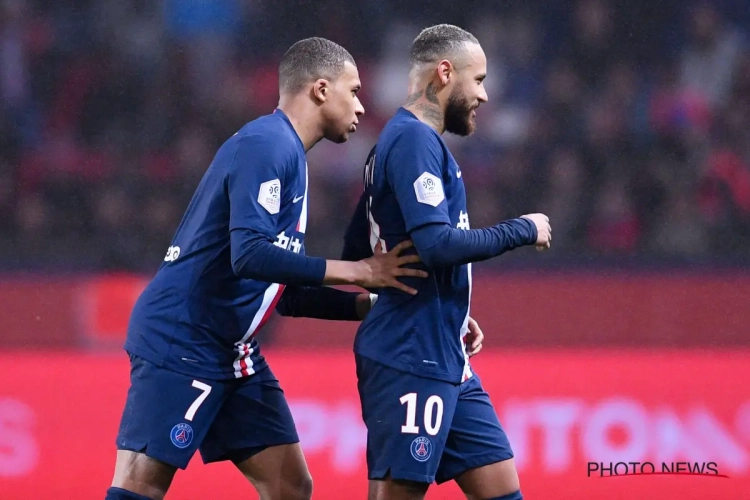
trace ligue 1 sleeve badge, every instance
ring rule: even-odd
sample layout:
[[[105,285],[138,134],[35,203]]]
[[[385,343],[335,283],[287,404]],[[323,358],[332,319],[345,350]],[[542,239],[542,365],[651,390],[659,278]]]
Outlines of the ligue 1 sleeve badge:
[[[170,433],[170,437],[173,444],[178,448],[183,449],[187,447],[192,443],[193,437],[193,429],[189,424],[181,423],[176,425],[171,429]]]
[[[420,436],[414,439],[411,444],[410,449],[413,458],[419,462],[426,462],[431,457],[432,451],[432,443],[428,438]]]

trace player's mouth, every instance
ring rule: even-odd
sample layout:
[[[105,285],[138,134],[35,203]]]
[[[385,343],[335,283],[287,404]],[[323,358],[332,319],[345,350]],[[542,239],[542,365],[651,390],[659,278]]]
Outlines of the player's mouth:
[[[350,128],[350,132],[356,132],[357,124],[358,123],[353,123]]]

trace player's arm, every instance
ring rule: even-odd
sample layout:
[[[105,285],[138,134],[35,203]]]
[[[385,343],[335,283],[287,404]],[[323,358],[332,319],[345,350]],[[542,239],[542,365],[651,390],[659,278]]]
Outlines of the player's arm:
[[[264,190],[276,183],[283,183],[286,176],[286,169],[290,162],[290,152],[274,143],[271,138],[263,136],[253,136],[240,139],[235,156],[229,170],[226,186],[230,201],[230,232],[232,265],[235,273],[243,278],[289,285],[322,285],[353,284],[365,287],[394,287],[415,295],[416,290],[398,281],[399,276],[427,277],[425,272],[400,267],[416,261],[414,255],[400,256],[410,243],[395,248],[386,254],[355,262],[336,261],[294,253],[274,245],[277,235],[277,221],[280,208],[266,202],[265,206],[259,200],[266,194]]]
[[[537,230],[534,224],[529,219],[520,218],[505,221],[492,227],[467,230],[456,229],[446,224],[430,224],[419,227],[410,233],[421,259],[429,268],[444,267],[482,261],[495,257],[521,246],[536,244],[537,238]]]
[[[450,220],[442,182],[443,175],[444,151],[437,138],[428,128],[414,127],[404,133],[394,145],[386,162],[388,179],[395,193],[409,232],[420,257],[428,268],[442,267],[480,261],[496,256],[523,245],[534,245],[537,241],[537,229],[533,222],[524,218],[509,220],[488,228],[465,230],[452,227]]]
[[[370,310],[373,300],[370,294],[352,292],[348,292],[329,287],[317,287],[293,286],[286,288],[276,308],[277,312],[282,316],[311,318],[329,320],[354,321],[362,320]]]
[[[370,246],[369,235],[369,223],[367,219],[366,196],[364,192],[361,196],[344,236],[344,246],[341,259],[345,261],[356,261],[374,256]]]
[[[232,265],[235,273],[243,278],[290,285],[321,284],[325,276],[326,264],[324,259],[316,257],[307,257],[274,245],[278,233],[277,226],[283,189],[286,182],[288,165],[292,162],[292,152],[286,148],[273,143],[272,138],[260,134],[239,139],[236,152],[226,182],[230,205],[230,233]]]

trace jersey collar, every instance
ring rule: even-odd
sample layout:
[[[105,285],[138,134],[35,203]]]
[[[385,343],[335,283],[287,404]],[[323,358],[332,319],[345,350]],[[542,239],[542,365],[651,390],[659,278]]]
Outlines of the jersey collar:
[[[296,139],[302,151],[305,151],[304,145],[301,140],[288,117],[280,108],[276,108],[273,113],[273,114],[281,117],[285,123],[286,123]]]

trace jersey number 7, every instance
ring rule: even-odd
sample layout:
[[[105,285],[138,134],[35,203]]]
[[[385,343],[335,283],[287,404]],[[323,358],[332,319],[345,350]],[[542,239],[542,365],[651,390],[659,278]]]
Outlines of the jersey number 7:
[[[193,379],[192,386],[193,387],[201,390],[202,392],[197,398],[191,405],[188,409],[184,417],[188,421],[192,421],[197,411],[201,405],[209,395],[211,391],[211,386],[202,382]]]

